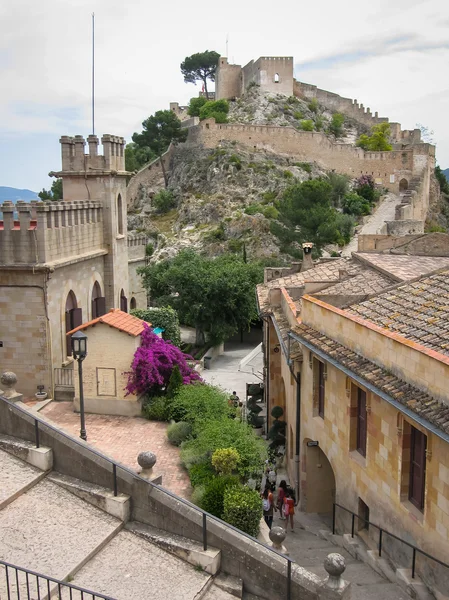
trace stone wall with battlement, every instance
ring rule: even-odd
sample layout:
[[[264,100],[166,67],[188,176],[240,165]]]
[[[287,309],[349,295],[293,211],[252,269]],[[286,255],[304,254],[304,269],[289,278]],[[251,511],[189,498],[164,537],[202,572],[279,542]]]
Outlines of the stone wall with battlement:
[[[377,112],[372,113],[370,108],[365,108],[363,104],[359,104],[357,100],[343,97],[335,93],[321,89],[314,85],[309,84],[294,80],[294,94],[298,97],[310,100],[316,98],[318,102],[330,110],[336,112],[340,112],[369,127],[373,126],[380,123],[389,122],[388,117],[379,117]],[[391,135],[392,140],[404,144],[412,144],[421,143],[421,132],[419,129],[409,130],[401,130],[401,125],[398,123],[390,123]]]
[[[103,147],[103,155],[98,154],[99,137],[90,134],[87,139],[89,153],[85,154],[86,141],[82,135],[78,135],[73,137],[63,135],[60,139],[62,156],[62,171],[77,172],[89,171],[92,175],[95,171],[114,171],[121,172],[125,171],[125,158],[124,154],[125,142],[123,137],[115,136],[108,134],[104,134],[101,139]]]
[[[94,201],[55,202],[49,203],[39,202],[27,203],[19,201],[16,206],[18,214],[18,219],[14,219],[14,205],[10,202],[4,202],[1,208],[3,219],[0,223],[0,264],[12,266],[19,265],[48,264],[56,261],[60,262],[73,257],[104,250],[102,214],[102,203]]]

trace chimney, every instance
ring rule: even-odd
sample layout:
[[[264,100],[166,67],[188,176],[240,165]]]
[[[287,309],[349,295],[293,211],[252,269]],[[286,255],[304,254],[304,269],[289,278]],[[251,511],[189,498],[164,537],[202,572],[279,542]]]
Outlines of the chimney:
[[[303,259],[301,267],[301,272],[303,272],[312,269],[314,266],[312,258],[312,253],[313,243],[304,243],[302,244],[303,252]]]

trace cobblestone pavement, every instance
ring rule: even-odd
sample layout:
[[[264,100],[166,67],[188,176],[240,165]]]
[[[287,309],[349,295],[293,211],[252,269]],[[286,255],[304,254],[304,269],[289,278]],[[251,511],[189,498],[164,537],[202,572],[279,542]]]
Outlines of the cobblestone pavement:
[[[351,252],[356,252],[358,248],[358,235],[361,234],[374,234],[379,233],[385,222],[395,220],[395,208],[397,204],[400,204],[400,197],[392,193],[388,193],[382,202],[377,208],[373,214],[367,217],[359,233],[355,235],[348,245],[343,249],[342,256],[351,256]]]
[[[134,470],[138,470],[137,456],[141,451],[148,450],[155,452],[157,456],[157,462],[154,468],[155,476],[162,475],[162,486],[184,498],[190,499],[191,491],[190,481],[187,473],[180,464],[179,449],[169,444],[165,432],[167,427],[167,423],[155,422],[137,417],[130,417],[86,414],[86,429],[89,444]],[[80,422],[79,413],[73,413],[72,402],[51,402],[41,410],[40,414],[50,420],[62,429],[75,436],[79,436]]]

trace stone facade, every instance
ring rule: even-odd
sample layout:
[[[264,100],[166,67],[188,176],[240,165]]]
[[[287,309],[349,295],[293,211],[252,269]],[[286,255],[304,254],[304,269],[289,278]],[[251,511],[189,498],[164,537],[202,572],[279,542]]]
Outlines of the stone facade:
[[[444,342],[446,293],[439,282],[445,281],[447,270],[415,280],[420,260],[431,273],[437,263],[434,257],[375,255],[371,249],[370,260],[379,273],[410,280],[411,284],[398,284],[397,295],[387,280],[383,285],[388,292],[353,300],[357,303],[343,309],[333,305],[334,295],[323,295],[337,286],[331,269],[325,278],[326,263],[304,273],[288,275],[277,284],[273,279],[259,288],[268,288],[266,299],[259,289],[259,304],[263,303],[267,414],[275,404],[282,406],[287,427],[286,466],[290,482],[296,486],[302,511],[330,513],[334,501],[445,562],[449,549],[449,429],[447,425],[449,398],[445,384],[449,375],[449,360]],[[410,500],[411,472],[411,437],[414,430],[426,439],[422,507]],[[449,585],[449,573],[435,563],[418,557],[416,563],[417,573],[432,590],[443,594]],[[411,551],[403,544],[387,537],[389,543],[382,551],[398,567],[411,568]],[[359,448],[358,427],[358,389],[366,395],[366,445],[364,451]],[[415,331],[413,323],[419,320],[408,306],[399,307],[400,300],[412,298],[414,293],[421,295],[410,301],[419,309],[423,301],[431,307],[423,313],[423,325]],[[351,516],[337,508],[337,530],[342,533],[351,532]],[[405,239],[402,252],[413,252],[426,245],[422,235]],[[347,290],[360,278],[360,273],[351,275],[349,266],[338,268]],[[447,240],[433,240],[430,234],[429,245],[444,246],[442,255],[447,254]],[[364,533],[378,542],[379,531],[371,527]],[[396,314],[385,308],[385,303],[396,301]],[[388,314],[394,317],[395,327],[388,326]],[[356,531],[363,530],[363,524],[356,519]],[[428,328],[434,333],[425,337],[423,331]],[[391,251],[400,252],[399,248],[391,244]],[[299,290],[300,302],[293,300]],[[320,299],[307,293],[320,293]],[[317,373],[321,363],[322,380]],[[429,304],[433,293],[436,300]]]
[[[68,355],[66,332],[84,320],[90,320],[99,311],[121,306],[143,308],[147,305],[146,292],[140,283],[137,268],[145,264],[145,239],[138,235],[127,240],[126,201],[126,173],[124,162],[124,139],[105,134],[102,139],[104,154],[98,155],[98,137],[88,136],[89,154],[83,154],[86,143],[82,136],[61,138],[62,170],[52,174],[63,179],[63,201],[50,203],[17,203],[18,220],[14,216],[15,206],[7,201],[2,205],[3,219],[0,223],[0,285],[1,327],[0,370],[13,370],[21,380],[24,395],[34,394],[38,385],[43,385],[51,397],[59,380],[73,382],[72,371],[72,360]]]

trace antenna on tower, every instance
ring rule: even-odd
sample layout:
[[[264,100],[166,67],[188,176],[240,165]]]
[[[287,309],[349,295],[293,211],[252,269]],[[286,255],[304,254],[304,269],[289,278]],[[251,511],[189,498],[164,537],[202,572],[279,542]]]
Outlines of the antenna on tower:
[[[92,13],[92,135],[95,135],[95,15],[96,14]]]
[[[228,46],[229,34],[227,34],[226,37],[226,56],[228,59]]]

